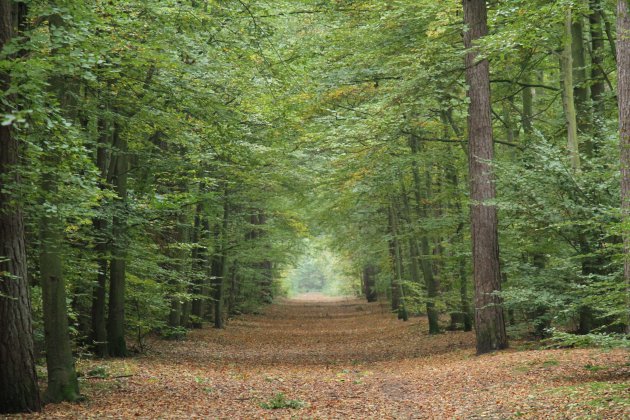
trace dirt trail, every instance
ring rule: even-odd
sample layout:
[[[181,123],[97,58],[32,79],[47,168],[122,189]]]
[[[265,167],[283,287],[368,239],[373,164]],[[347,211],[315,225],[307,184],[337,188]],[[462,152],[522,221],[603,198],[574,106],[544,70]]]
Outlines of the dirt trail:
[[[89,417],[232,418],[551,418],[570,418],[581,415],[593,415],[597,418],[623,418],[630,408],[628,397],[630,371],[627,353],[586,350],[509,351],[478,357],[474,355],[474,337],[472,333],[452,332],[428,337],[425,318],[414,318],[406,323],[396,320],[383,305],[348,299],[327,299],[312,296],[294,300],[283,300],[267,308],[263,315],[249,315],[230,320],[226,329],[219,331],[209,328],[193,332],[182,342],[155,342],[149,355],[124,361],[84,362],[79,367],[85,371],[101,364],[111,376],[82,380],[83,390],[88,399],[85,403],[49,405],[41,416]],[[265,409],[260,406],[282,392],[288,399],[303,402],[304,408]]]

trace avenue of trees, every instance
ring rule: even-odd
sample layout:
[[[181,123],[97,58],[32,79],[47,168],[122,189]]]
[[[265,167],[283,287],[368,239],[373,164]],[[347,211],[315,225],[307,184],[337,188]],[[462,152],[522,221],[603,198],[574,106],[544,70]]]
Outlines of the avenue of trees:
[[[386,301],[400,319],[426,314],[431,335],[450,329],[475,330],[478,354],[508,348],[508,339],[537,339],[627,346],[630,323],[630,12],[629,0],[468,0],[375,2],[367,0],[310,0],[261,2],[249,0],[0,0],[0,413],[38,411],[44,402],[76,401],[81,398],[75,363],[76,356],[125,357],[144,351],[148,334],[176,340],[195,327],[229,328],[229,317],[258,309],[281,293],[279,278],[305,250],[305,237],[319,238],[344,261],[333,276],[354,279],[356,292],[370,301]],[[319,261],[310,255],[294,274],[321,276],[331,255]],[[46,366],[44,393],[36,372],[37,364]],[[306,291],[323,289],[316,277],[313,284],[300,286]]]

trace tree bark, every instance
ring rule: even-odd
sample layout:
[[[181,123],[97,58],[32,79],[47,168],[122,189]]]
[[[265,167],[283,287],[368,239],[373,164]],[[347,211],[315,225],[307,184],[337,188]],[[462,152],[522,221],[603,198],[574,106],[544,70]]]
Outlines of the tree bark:
[[[114,150],[110,167],[111,179],[118,197],[115,207],[115,214],[112,220],[112,243],[110,267],[110,285],[107,326],[108,346],[109,355],[113,357],[124,357],[128,356],[125,335],[125,293],[127,232],[126,231],[128,160],[127,141],[120,136],[120,127],[114,126],[113,141]]]
[[[190,290],[193,297],[191,305],[191,314],[193,317],[191,324],[191,328],[201,328],[204,311],[204,303],[205,283],[204,278],[207,273],[208,262],[207,251],[207,234],[209,229],[207,218],[202,214],[203,208],[202,204],[198,204],[197,206],[194,224],[193,239],[194,246],[192,251],[193,279],[193,283]]]
[[[591,40],[591,77],[592,81],[591,88],[591,98],[597,127],[602,125],[605,111],[603,98],[605,91],[605,77],[603,68],[604,50],[604,39],[602,17],[602,8],[600,0],[589,0],[590,13],[589,16]],[[595,130],[596,135],[600,130]]]
[[[32,333],[32,324],[28,282],[23,218],[18,197],[8,188],[0,190],[0,319],[2,323],[0,330],[0,413],[10,413],[36,411],[42,409],[37,381]],[[19,143],[9,126],[0,126],[0,178],[5,186],[17,186],[21,181],[14,170],[19,161]],[[12,2],[8,0],[0,0],[0,51],[13,37]],[[10,86],[9,74],[0,72],[0,89],[5,92]],[[10,113],[12,109],[7,109],[1,104],[0,113]]]
[[[392,310],[397,312],[398,319],[408,320],[408,316],[405,303],[403,286],[402,283],[402,267],[400,245],[398,237],[398,218],[396,204],[391,204],[389,208],[389,215],[390,231],[392,238],[390,241],[390,255],[393,273],[391,285],[392,289]]]
[[[468,50],[466,54],[466,80],[469,87],[468,96],[470,100],[468,120],[469,140],[469,175],[471,186],[471,224],[473,263],[473,274],[475,289],[475,322],[478,354],[506,348],[508,344],[506,333],[501,299],[496,294],[501,288],[499,256],[497,207],[488,201],[495,199],[496,195],[494,181],[490,165],[493,160],[493,144],[490,99],[489,64],[486,59],[478,60],[478,54],[473,48],[474,42],[487,34],[487,12],[485,0],[463,0],[464,18],[467,29],[464,34],[464,44]]]
[[[65,286],[62,270],[62,256],[63,226],[62,221],[56,211],[44,211],[40,223],[40,253],[39,258],[42,290],[43,296],[43,314],[45,337],[46,358],[48,377],[48,385],[45,398],[47,402],[76,401],[80,396],[79,388],[70,341]],[[57,194],[57,180],[53,173],[48,173],[44,180],[42,189],[50,194]]]
[[[227,231],[229,219],[229,205],[226,192],[224,197],[223,214],[223,220],[221,225],[215,226],[215,248],[211,266],[211,276],[213,289],[214,307],[214,327],[218,329],[224,328],[224,317],[225,283],[227,274],[227,258],[226,254],[227,250]]]
[[[367,302],[377,302],[376,279],[376,275],[377,271],[375,265],[369,264],[365,266],[362,273],[363,281],[364,292]]]
[[[580,170],[580,165],[579,144],[578,135],[577,118],[574,95],[573,60],[573,44],[572,11],[569,6],[565,13],[565,23],[564,46],[561,62],[561,69],[563,84],[563,99],[564,111],[567,124],[567,128],[568,142],[567,146],[573,170]]]
[[[627,0],[618,0],[617,9],[617,45],[618,97],[621,176],[622,233],[624,246],[624,277],[626,284],[626,332],[630,334],[630,231],[628,227],[630,222],[630,6]]]
[[[578,135],[581,134],[585,137],[582,145],[585,156],[590,157],[593,152],[593,143],[590,135],[592,131],[592,120],[593,110],[589,94],[589,88],[587,82],[587,70],[584,37],[584,31],[583,16],[572,13],[571,22],[571,47],[573,78],[573,88],[576,112],[576,118]]]
[[[424,229],[420,232],[419,245],[419,251],[415,252],[419,255],[420,261],[420,266],[426,286],[427,299],[426,308],[429,325],[429,334],[436,334],[440,332],[439,327],[439,314],[435,307],[435,300],[438,294],[438,289],[434,274],[431,250],[427,231]],[[414,193],[416,204],[416,211],[419,219],[424,220],[428,217],[428,212],[426,207],[426,203],[429,199],[430,191],[424,191],[428,186],[423,187],[416,160],[412,160],[412,173],[414,181]],[[411,137],[410,142],[411,153],[415,155],[419,153],[419,147],[417,139]]]
[[[107,259],[109,236],[107,219],[102,215],[95,217],[93,222],[95,234],[95,251],[97,255],[97,260],[98,270],[96,282],[92,292],[91,335],[92,348],[97,357],[106,357],[108,353],[106,318],[106,297],[108,269],[108,259]],[[99,188],[102,190],[106,189],[107,178],[108,156],[107,150],[109,143],[109,137],[106,124],[104,118],[99,118],[98,127],[99,134],[96,155],[96,164],[100,174]],[[104,211],[103,204],[100,211]]]

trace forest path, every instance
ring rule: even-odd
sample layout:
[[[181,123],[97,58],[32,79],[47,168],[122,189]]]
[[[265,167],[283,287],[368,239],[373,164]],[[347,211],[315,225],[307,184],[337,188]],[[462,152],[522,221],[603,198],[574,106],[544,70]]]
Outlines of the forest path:
[[[78,367],[85,372],[99,365],[108,371],[110,377],[81,380],[88,401],[78,404],[48,405],[41,415],[47,417],[92,417],[207,418],[464,418],[568,418],[592,413],[599,418],[622,418],[630,406],[628,399],[619,398],[629,387],[628,353],[584,350],[509,351],[478,357],[474,355],[473,333],[450,332],[429,337],[425,318],[413,318],[408,322],[397,321],[385,305],[350,299],[323,299],[319,296],[282,300],[264,310],[264,314],[242,316],[230,321],[225,330],[205,329],[192,332],[182,341],[155,341],[149,355],[125,360],[85,361]],[[304,403],[302,408],[265,409],[260,406],[279,394]]]

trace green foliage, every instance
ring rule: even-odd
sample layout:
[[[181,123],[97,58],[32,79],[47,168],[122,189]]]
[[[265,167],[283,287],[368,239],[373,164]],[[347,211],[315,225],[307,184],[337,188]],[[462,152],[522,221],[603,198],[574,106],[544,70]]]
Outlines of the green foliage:
[[[304,401],[298,400],[287,399],[284,393],[278,393],[272,398],[266,402],[261,403],[260,406],[265,409],[287,409],[285,408],[294,409],[299,409],[305,407],[306,403]]]
[[[549,348],[578,348],[591,347],[614,348],[630,348],[630,340],[626,334],[612,334],[594,333],[582,335],[577,335],[554,330],[551,331],[552,336],[544,341]]]
[[[168,302],[165,295],[165,289],[164,285],[152,279],[141,278],[134,275],[128,275],[127,279],[128,281],[126,305],[127,325],[128,332],[135,338],[138,351],[143,352],[146,350],[146,337],[151,333],[166,327],[166,321],[169,310]]]

